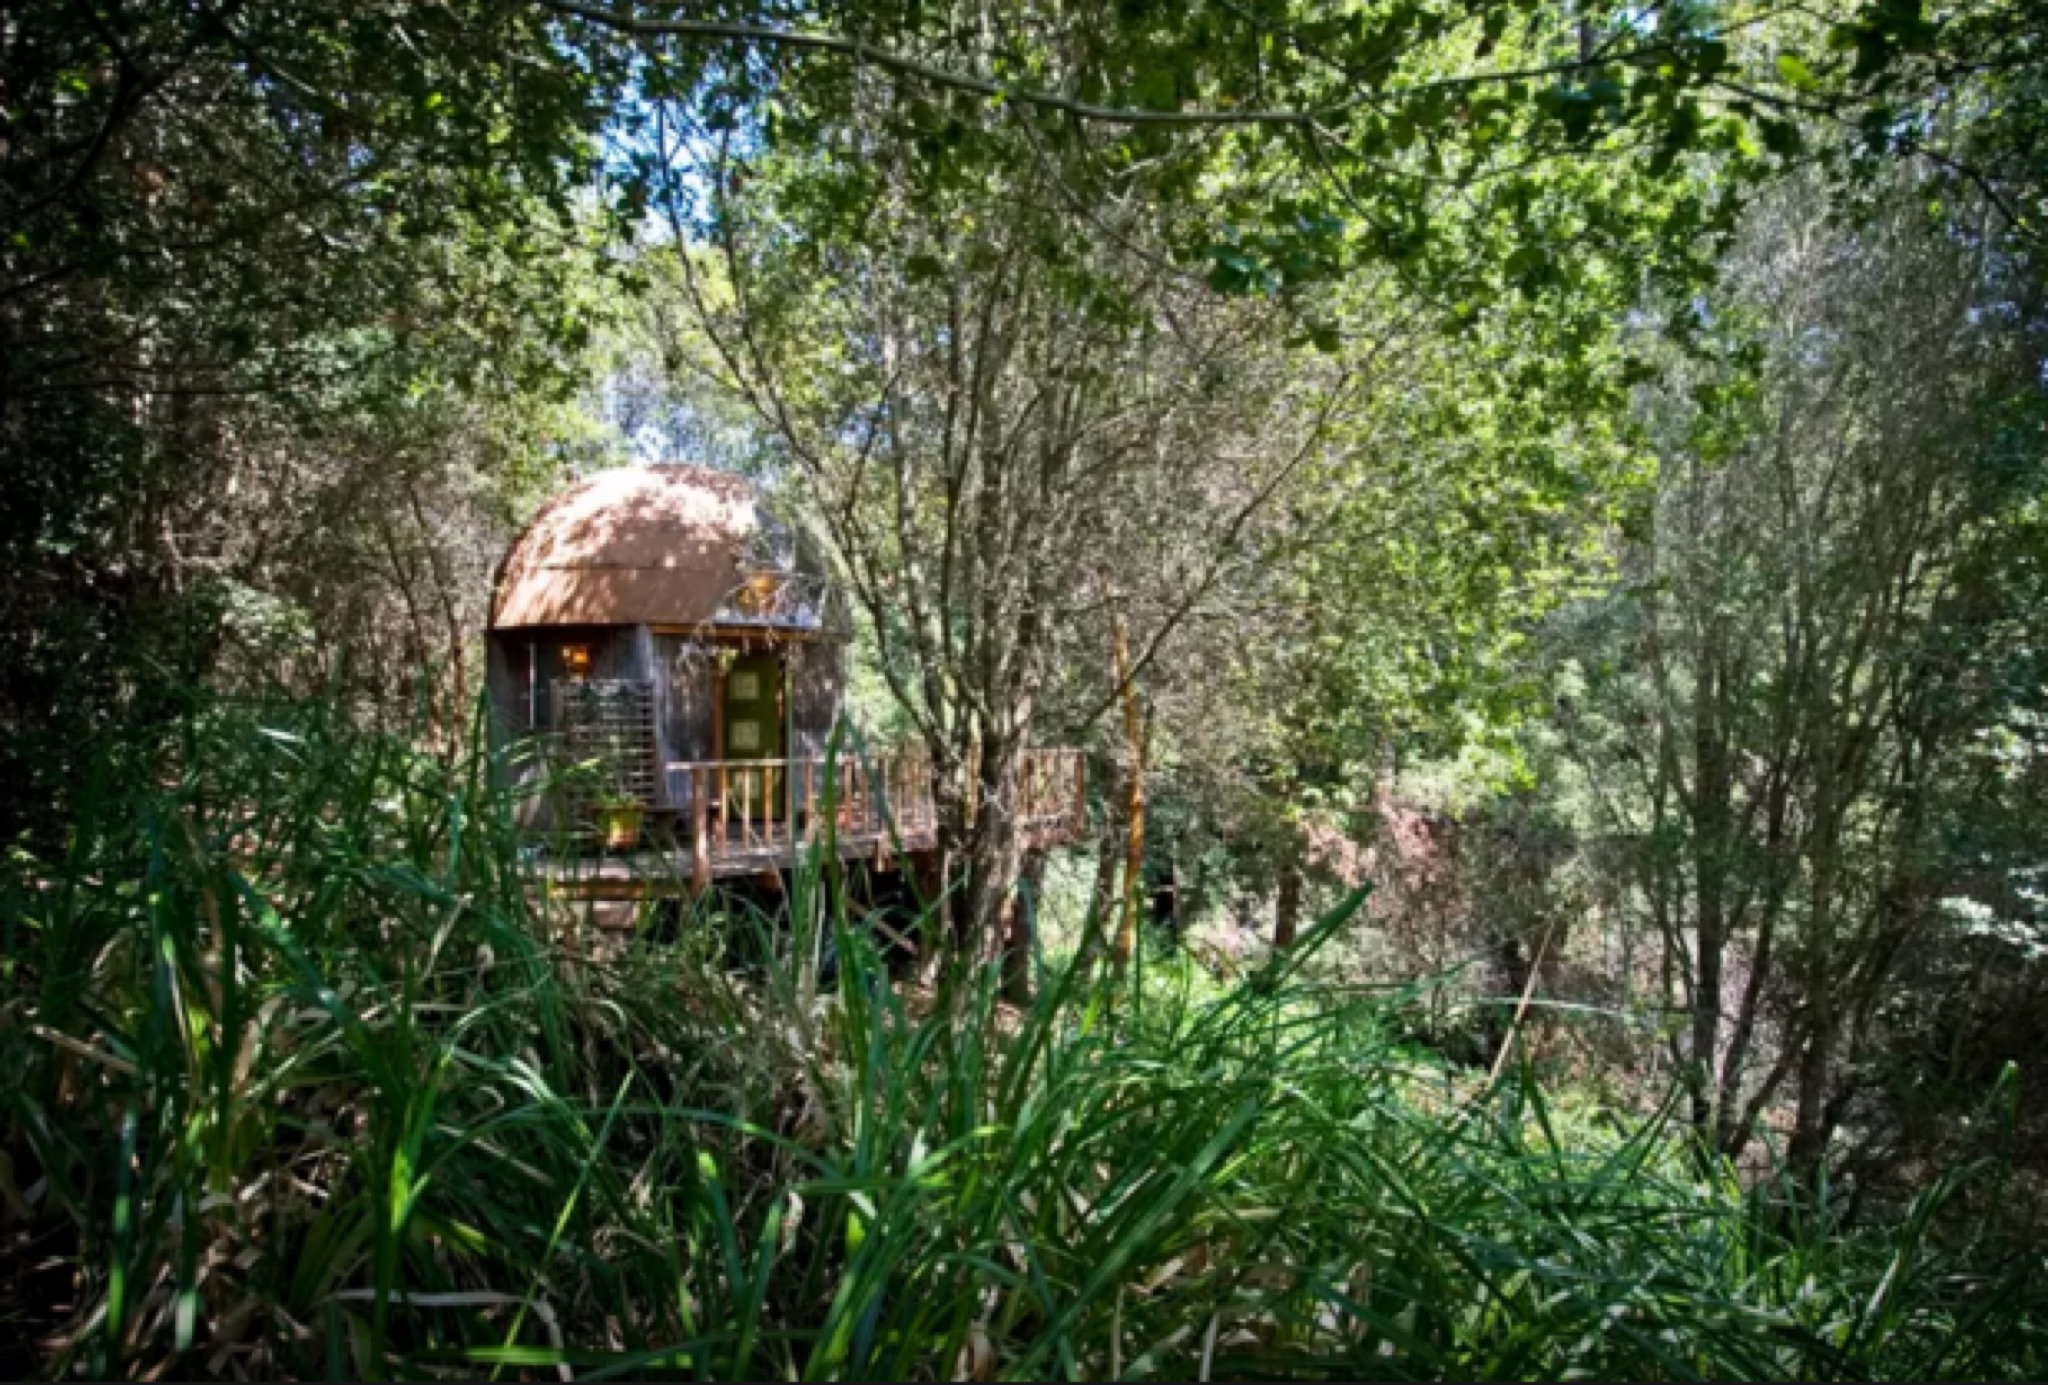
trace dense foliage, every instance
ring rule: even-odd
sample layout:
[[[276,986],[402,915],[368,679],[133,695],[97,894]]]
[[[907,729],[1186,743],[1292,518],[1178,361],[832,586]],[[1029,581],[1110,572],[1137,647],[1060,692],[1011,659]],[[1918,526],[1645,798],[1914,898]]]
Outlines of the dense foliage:
[[[1194,3],[556,0],[45,0],[0,16],[0,1051],[0,1303],[12,1374],[949,1376],[2038,1376],[2043,1369],[2048,862],[2048,425],[2042,16],[2015,0],[1856,0],[1829,13],[1733,0],[1198,0]],[[479,688],[491,573],[517,522],[557,486],[598,466],[675,458],[743,471],[814,535],[855,618],[855,743],[916,739],[933,763],[940,828],[918,966],[876,955],[861,892],[814,859],[765,913],[736,896],[650,905],[622,944],[537,887]],[[1043,853],[1016,826],[1021,752],[1055,740],[1090,752],[1090,840]]]
[[[174,782],[137,796],[90,797],[74,841],[100,874],[17,855],[6,876],[11,981],[37,1018],[7,1028],[7,1114],[42,1175],[5,1185],[16,1231],[40,1252],[12,1260],[5,1308],[22,1365],[112,1373],[377,1376],[548,1367],[739,1378],[1263,1375],[1931,1378],[2038,1374],[2044,1293],[2037,1261],[2000,1233],[1997,1165],[1950,1169],[1894,1229],[1851,1227],[1791,1183],[1745,1190],[1719,1168],[1701,1168],[1669,1119],[1548,1095],[1526,1072],[1492,1085],[1405,1039],[1413,997],[1315,980],[1317,951],[1349,925],[1354,899],[1245,980],[1219,988],[1183,959],[1157,958],[1123,979],[1056,960],[1030,1008],[997,1008],[991,972],[960,972],[934,997],[897,994],[820,866],[799,874],[788,925],[751,971],[729,971],[723,942],[762,927],[745,916],[692,915],[678,941],[655,916],[622,956],[592,957],[589,937],[535,912],[517,872],[517,842],[483,768],[340,730],[317,708],[222,707],[191,733]],[[820,933],[836,942],[837,989],[819,987]]]
[[[474,611],[472,589],[488,566],[436,531],[475,532],[543,469],[536,442],[560,434],[547,416],[576,378],[594,318],[590,236],[572,206],[593,177],[619,65],[557,51],[545,19],[502,6],[27,6],[0,29],[6,119],[0,155],[0,445],[9,493],[0,521],[0,826],[46,825],[86,766],[79,752],[94,738],[152,737],[220,665],[352,648],[350,677],[387,702],[425,692],[372,667],[403,646],[417,666],[451,655],[440,606]],[[296,621],[312,638],[277,649]],[[482,526],[494,548],[504,518]]]

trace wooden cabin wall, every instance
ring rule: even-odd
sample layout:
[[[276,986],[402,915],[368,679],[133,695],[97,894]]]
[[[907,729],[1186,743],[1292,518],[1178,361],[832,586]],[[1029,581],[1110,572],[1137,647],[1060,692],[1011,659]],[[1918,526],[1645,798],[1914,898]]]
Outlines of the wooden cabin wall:
[[[489,661],[487,673],[494,714],[509,735],[550,728],[554,714],[550,702],[552,684],[565,676],[564,647],[580,644],[591,647],[593,679],[648,679],[654,677],[651,638],[644,627],[561,627],[542,630],[494,631],[487,638]],[[531,702],[529,698],[529,649],[534,655]]]
[[[487,687],[491,705],[491,726],[496,746],[509,745],[513,740],[548,731],[552,725],[551,687],[565,675],[564,647],[583,643],[591,649],[591,677],[599,679],[648,679],[653,677],[652,637],[644,627],[616,627],[558,627],[546,629],[490,632],[487,636]],[[516,822],[524,831],[544,834],[555,827],[554,805],[542,795],[521,795],[515,809]],[[515,789],[538,778],[544,770],[538,755],[508,756],[509,786]]]
[[[591,648],[593,678],[647,680],[654,685],[656,752],[660,764],[714,759],[715,652],[688,636],[657,634],[646,626],[620,627],[571,627],[491,633],[487,639],[487,677],[494,733],[502,744],[552,727],[551,684],[565,675],[563,647],[583,643]],[[848,650],[839,642],[789,643],[787,649],[789,756],[824,757],[834,727],[844,708]],[[683,812],[690,810],[688,774],[663,772],[659,792],[661,806]],[[521,801],[520,825],[531,832],[546,832],[554,826],[553,805],[536,795]],[[538,759],[514,758],[510,769],[514,784],[528,782],[542,773]],[[534,660],[529,695],[529,650]]]
[[[818,641],[791,645],[788,664],[791,740],[789,753],[792,758],[824,757],[833,728],[844,707],[846,675],[846,646],[837,642]]]
[[[651,635],[644,626],[599,627],[587,642],[592,646],[592,678],[602,680],[645,680],[653,678]],[[572,638],[565,638],[557,644],[583,642]]]
[[[517,743],[530,737],[533,712],[529,688],[529,652],[535,644],[529,636],[514,632],[490,632],[486,638],[487,665],[486,674],[490,711],[489,723],[494,751],[511,749],[513,753],[494,760],[505,771],[505,787],[515,793],[514,818],[521,831],[543,833],[553,829],[553,807],[543,796],[522,792],[524,787],[540,777],[543,768],[537,755],[523,754]],[[545,690],[539,695],[544,707]]]
[[[656,670],[657,730],[663,764],[714,759],[714,661],[712,651],[686,636],[652,635],[652,661]],[[666,775],[666,803],[679,810],[689,809],[689,775],[679,772]]]
[[[489,714],[487,724],[493,749],[500,748],[525,729],[526,671],[525,647],[518,637],[498,632],[489,632],[486,637],[486,682]]]

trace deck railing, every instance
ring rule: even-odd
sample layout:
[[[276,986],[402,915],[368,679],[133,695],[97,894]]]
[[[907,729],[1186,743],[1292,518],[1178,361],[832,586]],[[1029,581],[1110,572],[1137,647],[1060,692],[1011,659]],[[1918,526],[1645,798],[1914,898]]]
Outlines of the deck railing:
[[[693,880],[706,885],[719,868],[758,859],[764,867],[784,860],[830,834],[841,856],[872,852],[882,865],[896,852],[930,847],[937,833],[937,812],[931,763],[922,752],[907,751],[862,758],[808,758],[670,762],[663,767],[670,776],[682,776],[687,787],[675,796],[686,805]],[[1079,750],[1046,749],[1025,751],[1020,758],[1013,811],[1026,839],[1043,842],[1077,831],[1086,820],[1085,758]]]

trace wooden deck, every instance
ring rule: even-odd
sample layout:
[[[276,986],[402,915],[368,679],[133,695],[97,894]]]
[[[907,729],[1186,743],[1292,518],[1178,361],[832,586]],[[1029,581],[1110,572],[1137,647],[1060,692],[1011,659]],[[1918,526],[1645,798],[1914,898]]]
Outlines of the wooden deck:
[[[715,881],[789,870],[815,850],[828,849],[842,859],[868,861],[881,870],[935,846],[937,819],[929,761],[912,752],[863,760],[778,759],[678,762],[664,766],[672,781],[680,775],[682,805],[652,808],[639,847],[623,852],[599,851],[550,857],[538,865],[551,888],[565,897],[617,899],[702,892]],[[1026,751],[1020,767],[1015,805],[1020,833],[1029,845],[1043,846],[1077,838],[1087,826],[1085,757],[1076,749]]]

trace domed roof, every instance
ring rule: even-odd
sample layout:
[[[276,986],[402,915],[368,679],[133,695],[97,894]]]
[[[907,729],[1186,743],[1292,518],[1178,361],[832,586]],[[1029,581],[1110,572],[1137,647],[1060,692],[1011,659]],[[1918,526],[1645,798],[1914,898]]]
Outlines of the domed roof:
[[[761,512],[753,486],[740,477],[695,466],[665,465],[611,470],[590,477],[546,504],[509,551],[500,571],[489,624],[493,630],[569,625],[657,624],[698,625],[729,623],[817,628],[823,613],[823,577],[799,571],[794,537]]]

